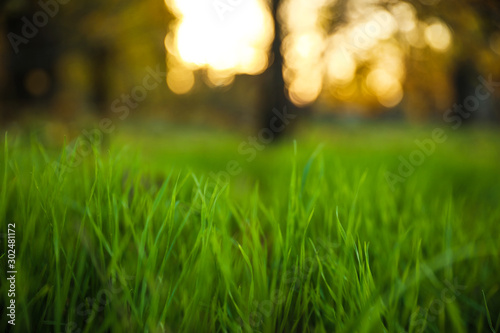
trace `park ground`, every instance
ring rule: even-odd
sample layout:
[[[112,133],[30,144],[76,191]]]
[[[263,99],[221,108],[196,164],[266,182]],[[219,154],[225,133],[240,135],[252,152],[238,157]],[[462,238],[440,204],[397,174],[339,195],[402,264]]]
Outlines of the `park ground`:
[[[7,133],[0,149],[0,216],[3,221],[0,279],[7,281],[7,224],[15,224],[15,326],[11,326],[5,313],[0,319],[0,331],[38,332],[498,332],[500,325],[500,135],[495,129],[481,128],[446,129],[437,137],[433,127],[357,126],[301,126],[291,138],[272,144],[250,144],[249,137],[192,128],[137,129],[124,127],[89,150],[58,147],[41,133]],[[2,283],[0,288],[2,304],[9,304],[9,283]]]

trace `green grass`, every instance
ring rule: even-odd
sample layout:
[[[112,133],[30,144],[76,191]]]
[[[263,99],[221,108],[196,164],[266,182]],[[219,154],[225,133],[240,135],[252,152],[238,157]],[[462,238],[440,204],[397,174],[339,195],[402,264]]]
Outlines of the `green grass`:
[[[55,170],[50,166],[54,160],[63,160],[66,153],[39,143],[37,137],[9,136],[0,151],[0,216],[3,234],[7,232],[7,223],[16,223],[16,332],[448,332],[498,332],[500,324],[500,146],[500,134],[485,130],[454,133],[405,181],[392,191],[385,179],[385,171],[397,172],[398,155],[408,156],[416,147],[412,140],[429,136],[430,130],[360,129],[321,130],[299,133],[295,140],[264,148],[250,163],[236,149],[243,138],[202,133],[149,135],[125,132],[112,138],[110,149],[95,149],[76,169]],[[225,169],[228,161],[239,161],[242,172],[213,187],[209,174]],[[0,276],[2,309],[7,305],[7,244],[2,237]],[[4,310],[0,319],[0,332],[8,328]]]

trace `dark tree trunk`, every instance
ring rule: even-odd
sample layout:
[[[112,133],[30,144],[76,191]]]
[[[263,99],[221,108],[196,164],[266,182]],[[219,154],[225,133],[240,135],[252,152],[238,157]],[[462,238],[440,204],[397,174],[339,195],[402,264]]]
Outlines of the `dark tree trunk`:
[[[279,138],[288,130],[289,123],[284,123],[283,120],[276,116],[277,111],[281,113],[285,107],[288,114],[292,113],[291,104],[286,96],[283,74],[283,58],[281,53],[282,37],[281,25],[277,15],[281,0],[272,0],[271,4],[271,8],[274,21],[274,26],[275,34],[271,48],[270,65],[263,75],[263,81],[260,105],[261,116],[260,127],[267,128],[273,132],[275,140]]]
[[[473,62],[469,59],[459,61],[456,65],[455,70],[453,74],[453,84],[454,86],[456,103],[462,106],[468,96],[473,96],[475,91],[475,86],[477,85],[477,81],[476,77],[478,76],[477,71]],[[464,115],[460,115],[464,124],[469,124],[473,122],[478,118],[478,111],[471,113],[467,112],[463,112]]]
[[[16,34],[16,39],[7,40],[5,54],[3,64],[7,77],[8,84],[3,87],[0,93],[5,104],[2,108],[1,117],[6,122],[16,119],[20,114],[21,110],[40,105],[49,105],[54,97],[57,85],[55,71],[56,64],[60,53],[58,36],[49,24],[40,29],[31,22],[37,6],[25,6],[22,11],[6,13],[4,17],[4,28],[6,33]],[[24,36],[22,32],[26,24],[23,17],[29,21],[34,30],[29,30],[34,36]],[[22,38],[23,42],[18,44],[18,38]]]
[[[96,108],[96,113],[104,117],[108,112],[109,108],[109,86],[108,69],[110,65],[110,58],[111,56],[109,47],[102,42],[98,42],[89,45],[90,50],[89,55],[91,60],[92,72],[92,101]]]

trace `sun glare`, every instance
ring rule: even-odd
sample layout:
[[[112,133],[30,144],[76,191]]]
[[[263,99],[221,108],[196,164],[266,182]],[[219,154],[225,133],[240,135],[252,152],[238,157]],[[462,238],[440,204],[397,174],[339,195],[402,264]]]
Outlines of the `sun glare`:
[[[451,33],[449,29],[445,23],[438,19],[434,19],[430,21],[430,23],[425,30],[425,39],[430,47],[437,51],[443,52],[447,50],[450,45],[451,41]]]
[[[452,32],[444,22],[436,18],[425,22],[418,19],[415,6],[403,0],[384,9],[377,5],[383,0],[353,0],[348,3],[345,14],[346,22],[330,32],[321,24],[326,8],[331,8],[338,0],[284,0],[278,15],[283,27],[282,53],[284,61],[283,74],[289,97],[294,104],[302,106],[314,102],[320,95],[325,84],[328,92],[339,90],[331,95],[341,101],[353,97],[356,87],[366,87],[370,94],[357,94],[378,101],[382,106],[393,107],[403,99],[402,86],[406,76],[405,59],[408,46],[422,49],[427,46],[437,52],[447,52],[452,42]],[[209,86],[226,86],[232,83],[236,74],[259,74],[268,67],[269,50],[274,34],[273,20],[266,0],[164,0],[177,19],[172,24],[170,32],[165,39],[165,47],[173,59],[169,59],[168,85],[175,94],[184,94],[191,90],[195,82],[193,71],[204,69],[203,78]],[[499,38],[491,40],[491,49],[498,51],[500,43]],[[364,66],[369,69],[367,77],[357,77],[357,73],[365,76]]]
[[[268,51],[273,35],[273,27],[272,18],[266,6],[262,0],[229,1],[225,0],[208,1],[202,0],[183,1],[179,0],[165,0],[167,5],[178,18],[172,25],[171,32],[165,37],[165,45],[170,54],[176,58],[179,64],[192,70],[205,68],[209,70],[209,81],[215,85],[223,85],[230,84],[235,74],[257,74],[265,70],[268,64]],[[173,75],[169,86],[177,86]],[[178,93],[185,93],[190,90],[181,89],[173,92]]]
[[[403,96],[402,88],[400,82],[394,75],[383,69],[376,69],[371,72],[367,75],[366,81],[368,88],[376,95],[379,102],[383,105],[387,107],[392,107],[398,104],[401,100]]]
[[[177,67],[178,68],[173,68],[168,71],[167,78],[167,84],[171,91],[177,94],[185,94],[191,90],[195,82],[193,72],[190,70]]]
[[[328,63],[327,73],[330,78],[334,83],[345,84],[351,82],[355,75],[357,66],[355,61],[353,57],[349,54],[345,53],[338,49],[333,49],[329,51],[327,65]]]

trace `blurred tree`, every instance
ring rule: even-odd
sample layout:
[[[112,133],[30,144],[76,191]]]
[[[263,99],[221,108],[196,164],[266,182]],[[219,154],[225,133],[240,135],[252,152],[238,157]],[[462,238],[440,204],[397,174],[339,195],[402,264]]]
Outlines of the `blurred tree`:
[[[22,107],[32,107],[36,105],[45,105],[50,102],[54,95],[57,84],[57,79],[55,75],[55,68],[60,54],[59,41],[60,37],[54,27],[47,26],[48,16],[40,15],[40,9],[36,3],[24,2],[5,9],[2,21],[7,35],[4,66],[9,84],[5,85],[4,98],[5,104],[2,117],[7,120],[18,117]]]
[[[305,106],[299,107],[290,102],[283,74],[284,68],[282,41],[286,36],[287,32],[284,28],[285,22],[282,22],[282,18],[279,13],[285,1],[279,0],[271,0],[270,7],[274,23],[274,37],[271,45],[270,56],[271,61],[269,66],[263,75],[263,83],[262,87],[260,108],[261,112],[261,126],[268,128],[274,133],[275,138],[279,138],[290,130],[290,124],[284,123],[282,119],[278,118],[276,122],[270,127],[270,121],[276,118],[276,112],[281,112],[285,109],[288,114],[298,115],[299,114],[304,115],[310,111],[309,106]],[[323,8],[320,23],[327,32],[331,33],[347,22],[345,16],[347,5],[349,0],[340,0],[332,2]]]
[[[498,71],[498,64],[493,64],[488,60],[493,52],[490,48],[489,42],[492,35],[500,31],[500,7],[498,1],[492,0],[461,0],[453,2],[438,1],[433,5],[424,5],[421,1],[411,0],[410,2],[415,6],[422,20],[434,17],[438,17],[451,27],[454,34],[454,42],[450,51],[449,64],[442,64],[449,68],[448,78],[454,91],[453,96],[453,103],[462,104],[467,97],[475,93],[475,88],[479,82],[478,75],[487,75]],[[463,123],[469,123],[480,118],[490,120],[498,119],[498,111],[494,110],[495,99],[493,95],[491,101],[483,103],[478,111],[472,113],[466,117],[462,117]],[[443,68],[441,72],[447,70]]]
[[[270,52],[270,65],[263,75],[263,80],[261,96],[262,127],[271,129],[276,139],[285,133],[287,125],[283,120],[275,115],[276,111],[281,113],[285,108],[289,114],[293,112],[291,105],[286,96],[285,84],[283,76],[283,57],[281,51],[283,33],[282,31],[281,24],[278,14],[282,0],[271,0],[271,10],[274,22],[274,36]],[[275,118],[278,120],[271,126],[271,120]]]
[[[108,77],[109,69],[111,66],[112,60],[112,56],[109,44],[100,42],[96,42],[89,47],[87,53],[91,63],[92,87],[92,100],[98,113],[103,116],[109,112],[109,104],[111,100],[109,92],[111,83]]]

